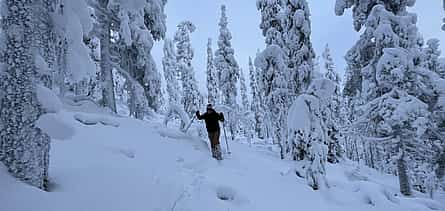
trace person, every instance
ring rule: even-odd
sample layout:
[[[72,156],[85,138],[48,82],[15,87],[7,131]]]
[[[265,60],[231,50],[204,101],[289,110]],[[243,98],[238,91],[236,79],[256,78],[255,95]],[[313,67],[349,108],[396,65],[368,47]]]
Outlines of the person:
[[[220,130],[219,121],[225,122],[224,121],[224,116],[222,112],[221,113],[217,113],[213,108],[211,104],[207,104],[207,111],[203,114],[201,115],[199,111],[196,111],[196,116],[198,120],[205,120],[206,127],[211,145],[212,155],[212,157],[218,160],[222,160],[222,156],[220,144],[219,140],[220,134]]]

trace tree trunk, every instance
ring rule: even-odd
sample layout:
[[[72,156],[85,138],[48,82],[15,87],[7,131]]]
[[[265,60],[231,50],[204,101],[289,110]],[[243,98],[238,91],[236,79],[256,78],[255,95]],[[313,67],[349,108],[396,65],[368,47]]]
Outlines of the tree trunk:
[[[375,159],[374,157],[373,148],[371,144],[369,144],[370,159],[370,167],[375,169],[375,164],[374,159]]]
[[[399,158],[397,162],[398,174],[399,179],[400,191],[403,195],[408,196],[412,195],[412,192],[410,184],[408,172],[405,159],[404,158],[404,152],[401,157],[402,158]]]
[[[114,83],[112,71],[113,68],[110,56],[110,47],[111,43],[110,41],[111,37],[110,32],[111,22],[111,18],[106,11],[108,6],[108,0],[100,0],[99,3],[105,12],[99,12],[98,16],[100,29],[101,32],[100,37],[100,70],[101,74],[102,104],[104,107],[108,107],[111,111],[115,113],[117,112],[115,98],[114,87]]]
[[[44,112],[41,108],[37,98],[36,91],[37,72],[35,62],[35,53],[32,48],[35,44],[37,38],[35,30],[34,22],[29,20],[34,20],[36,16],[32,9],[39,2],[31,1],[7,0],[3,2],[8,15],[2,19],[6,37],[6,46],[5,57],[6,65],[5,74],[1,76],[2,80],[8,81],[8,83],[0,83],[0,89],[5,91],[5,97],[1,102],[0,109],[0,121],[3,127],[0,131],[0,139],[4,149],[3,156],[3,162],[11,174],[21,180],[29,184],[45,190],[47,188],[49,160],[50,139],[48,135],[43,132],[39,128],[35,127],[35,123]]]
[[[445,175],[445,151],[440,154],[442,155],[439,155],[439,158],[437,162],[438,166],[438,168],[436,170],[436,175],[439,180],[440,181],[444,179]]]

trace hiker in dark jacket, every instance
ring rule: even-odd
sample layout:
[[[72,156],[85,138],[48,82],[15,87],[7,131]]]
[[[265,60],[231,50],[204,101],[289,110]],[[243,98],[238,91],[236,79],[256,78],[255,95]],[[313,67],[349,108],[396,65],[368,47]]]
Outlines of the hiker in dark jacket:
[[[212,152],[212,157],[213,157],[218,160],[222,160],[222,156],[221,151],[219,139],[220,135],[220,130],[219,121],[224,121],[224,117],[222,112],[218,113],[213,109],[211,104],[207,104],[207,112],[201,115],[199,111],[196,112],[196,115],[199,120],[205,120],[207,130],[209,139],[211,144]]]

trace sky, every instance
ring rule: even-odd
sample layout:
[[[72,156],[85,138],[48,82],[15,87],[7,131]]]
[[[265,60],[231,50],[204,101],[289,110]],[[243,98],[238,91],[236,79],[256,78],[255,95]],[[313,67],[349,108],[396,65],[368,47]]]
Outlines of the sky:
[[[227,7],[227,13],[229,21],[229,29],[232,34],[232,45],[235,51],[235,56],[248,81],[248,60],[249,56],[254,58],[258,49],[262,50],[265,46],[263,37],[259,27],[260,19],[260,14],[256,8],[256,0],[168,0],[165,10],[167,17],[167,37],[172,39],[176,28],[177,24],[184,20],[189,20],[193,22],[197,28],[195,32],[191,34],[191,41],[195,53],[193,63],[196,77],[201,91],[205,92],[206,79],[207,43],[208,38],[212,38],[213,42],[213,51],[218,47],[216,43],[218,36],[218,25],[220,14],[220,6],[224,3]],[[312,33],[311,38],[316,54],[321,56],[326,43],[331,49],[338,72],[343,75],[346,64],[343,57],[358,39],[360,34],[353,30],[352,20],[350,10],[343,16],[336,16],[334,10],[335,0],[308,0],[309,6],[311,11]],[[445,42],[445,32],[440,30],[442,18],[445,17],[445,13],[442,8],[442,0],[417,0],[416,6],[409,10],[418,14],[418,28],[426,40],[430,38],[437,38]],[[155,43],[152,53],[157,64],[158,69],[162,72],[162,51],[163,41]],[[445,43],[440,47],[445,56]]]

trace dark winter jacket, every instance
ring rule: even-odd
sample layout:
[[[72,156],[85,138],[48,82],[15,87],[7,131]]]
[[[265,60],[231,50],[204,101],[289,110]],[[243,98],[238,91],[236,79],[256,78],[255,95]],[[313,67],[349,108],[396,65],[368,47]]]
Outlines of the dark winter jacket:
[[[215,110],[211,109],[207,109],[209,110],[205,113],[201,115],[198,111],[196,114],[198,119],[201,120],[205,120],[206,126],[208,132],[213,132],[220,131],[219,121],[224,121],[224,117],[222,113],[217,113]]]

